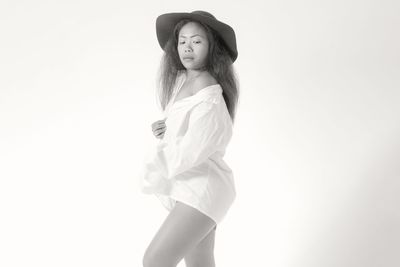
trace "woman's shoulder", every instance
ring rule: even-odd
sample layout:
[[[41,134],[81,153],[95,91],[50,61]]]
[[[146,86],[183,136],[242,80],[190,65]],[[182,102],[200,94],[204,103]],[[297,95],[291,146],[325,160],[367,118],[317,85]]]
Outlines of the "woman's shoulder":
[[[197,93],[200,90],[206,87],[213,85],[218,84],[217,80],[210,74],[207,72],[197,77],[193,82],[192,88],[193,92],[193,93]]]

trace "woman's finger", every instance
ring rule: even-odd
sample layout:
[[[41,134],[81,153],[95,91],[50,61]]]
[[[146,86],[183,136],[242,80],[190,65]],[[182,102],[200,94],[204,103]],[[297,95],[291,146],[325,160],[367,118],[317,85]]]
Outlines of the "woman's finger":
[[[157,129],[153,131],[153,132],[157,133],[165,131],[165,129],[163,128],[159,129]]]
[[[164,135],[164,133],[160,133],[156,135],[155,134],[156,138],[162,138]]]
[[[166,131],[163,129],[157,129],[159,130],[155,130],[154,133],[157,135]]]
[[[153,122],[151,125],[151,127],[155,127],[160,124],[164,124],[165,122],[165,120],[160,120]]]
[[[152,129],[157,129],[163,127],[165,127],[166,124],[162,122],[160,123],[154,124],[152,125]]]
[[[155,130],[160,129],[162,129],[166,127],[166,126],[164,123],[163,125],[159,125],[155,127]]]

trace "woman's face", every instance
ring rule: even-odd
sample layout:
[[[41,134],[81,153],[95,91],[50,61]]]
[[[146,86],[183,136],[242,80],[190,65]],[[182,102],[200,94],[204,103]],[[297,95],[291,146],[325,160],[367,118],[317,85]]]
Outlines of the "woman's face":
[[[195,22],[189,22],[182,27],[179,33],[178,40],[178,46],[177,48],[180,59],[182,63],[186,69],[194,69],[194,70],[202,68],[205,65],[207,58],[209,44],[206,33],[202,26]]]

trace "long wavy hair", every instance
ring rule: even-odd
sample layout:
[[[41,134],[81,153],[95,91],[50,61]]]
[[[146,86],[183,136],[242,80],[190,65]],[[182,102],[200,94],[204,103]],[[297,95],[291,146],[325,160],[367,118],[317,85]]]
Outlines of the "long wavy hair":
[[[162,110],[164,110],[171,99],[176,80],[180,72],[186,70],[180,60],[177,48],[178,42],[178,36],[182,27],[189,22],[195,22],[200,24],[205,30],[209,43],[208,56],[207,54],[206,64],[203,70],[205,70],[213,76],[221,86],[223,90],[223,96],[232,121],[234,122],[239,96],[239,92],[238,83],[231,56],[223,41],[217,32],[203,23],[195,20],[183,19],[177,23],[171,35],[164,48],[164,53],[161,59],[160,66],[158,73],[158,99],[161,105]]]

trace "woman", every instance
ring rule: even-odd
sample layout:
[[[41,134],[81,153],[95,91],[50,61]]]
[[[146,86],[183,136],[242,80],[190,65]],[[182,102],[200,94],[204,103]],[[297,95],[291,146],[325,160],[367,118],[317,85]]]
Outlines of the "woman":
[[[210,13],[203,11],[195,11],[190,13],[167,13],[158,17],[156,23],[157,38],[161,47],[165,51],[161,64],[159,97],[165,118],[152,124],[153,134],[161,140],[145,164],[142,191],[148,194],[155,194],[170,212],[146,250],[143,260],[144,267],[158,266],[168,267],[175,266],[184,258],[187,266],[201,266],[206,267],[215,266],[213,253],[216,227],[221,222],[235,199],[236,194],[232,171],[223,159],[226,148],[231,138],[235,112],[238,101],[238,88],[232,64],[237,58],[236,38],[233,29],[228,25],[218,20]]]

